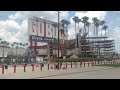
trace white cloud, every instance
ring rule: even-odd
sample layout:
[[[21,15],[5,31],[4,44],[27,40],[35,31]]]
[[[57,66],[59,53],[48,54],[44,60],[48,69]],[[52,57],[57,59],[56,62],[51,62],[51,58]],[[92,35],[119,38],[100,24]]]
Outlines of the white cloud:
[[[16,12],[14,15],[10,15],[9,18],[10,19],[26,19],[30,17],[37,16],[35,17],[39,17],[42,18],[40,17],[50,20],[57,21],[58,19],[57,11],[20,11]],[[68,11],[63,12],[63,10],[60,14],[60,19],[64,19],[68,17]]]
[[[27,21],[25,20],[20,24],[13,20],[6,20],[4,21],[0,21],[0,38],[1,38],[6,41],[10,43],[17,42],[27,42],[28,38],[27,40],[28,36],[26,35],[27,29]]]
[[[20,26],[21,27],[21,31],[24,33],[27,33],[28,31],[28,21],[27,20],[23,20],[23,21]]]
[[[113,29],[112,37],[116,40],[119,40],[120,38],[120,28],[118,27],[117,27]]]
[[[28,33],[27,35],[28,27],[28,21],[27,21],[29,17],[35,16],[37,17],[44,18],[50,20],[57,21],[58,19],[58,17],[57,12],[53,11],[20,11],[16,12],[16,13],[9,16],[8,15],[9,19],[7,20],[1,20],[0,23],[0,38],[2,38],[2,39],[11,43],[16,42],[20,42],[24,43],[28,42]],[[61,12],[60,15],[60,19],[64,19],[68,17],[68,13],[66,10],[65,12]],[[21,20],[23,21],[20,23],[16,22],[18,21]],[[43,44],[45,43],[40,43]]]
[[[73,28],[73,27],[69,29],[68,32],[68,39],[75,39],[75,30]]]
[[[17,19],[21,19],[22,17],[22,13],[19,11],[13,15],[8,16],[9,19],[13,19],[13,20]]]
[[[7,20],[5,21],[1,20],[0,23],[0,29],[4,28],[5,29],[12,29],[10,28],[14,29],[12,28],[16,29],[20,29],[19,23],[15,22],[17,21],[11,20]]]

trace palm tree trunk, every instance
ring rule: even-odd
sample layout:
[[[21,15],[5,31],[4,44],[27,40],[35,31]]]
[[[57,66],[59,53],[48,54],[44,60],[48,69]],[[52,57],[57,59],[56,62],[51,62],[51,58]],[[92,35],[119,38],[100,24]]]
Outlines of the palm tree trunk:
[[[76,21],[75,23],[75,49],[77,44],[76,32]],[[76,55],[76,52],[75,53]]]
[[[86,27],[84,22],[84,28],[86,34]]]
[[[75,23],[75,38],[76,36],[76,21]]]
[[[80,34],[79,36],[80,32],[79,31],[78,36],[78,53],[80,56],[80,51],[79,42]],[[78,23],[78,32],[79,30],[79,21]]]
[[[88,44],[89,56],[90,54],[90,48],[89,45],[90,47],[89,42],[89,25],[88,28]]]
[[[101,30],[101,38],[102,36],[102,28]]]

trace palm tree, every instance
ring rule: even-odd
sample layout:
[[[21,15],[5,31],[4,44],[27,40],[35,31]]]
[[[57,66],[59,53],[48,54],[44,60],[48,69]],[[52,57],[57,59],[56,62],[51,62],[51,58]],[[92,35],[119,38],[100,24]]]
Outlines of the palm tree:
[[[102,29],[105,30],[105,36],[106,38],[106,29],[109,27],[106,25],[104,25]],[[104,48],[104,53],[106,53],[105,50],[107,48]],[[106,43],[104,42],[104,45]],[[104,37],[104,39],[105,42],[105,39]]]
[[[16,42],[14,42],[13,45],[16,45]]]
[[[20,41],[19,45],[22,47],[22,43]]]
[[[106,38],[106,29],[109,27],[106,25],[104,25],[102,29],[104,29],[105,31],[105,36]]]
[[[71,22],[66,20],[65,23],[67,26],[68,28],[68,26],[70,23]]]
[[[95,25],[98,21],[97,17],[93,17],[95,18],[92,18],[94,26],[94,36],[96,36],[95,33],[95,29],[96,25]]]
[[[78,21],[78,17],[76,16],[74,16],[73,20],[75,23],[75,38],[76,36],[76,24]]]
[[[82,19],[82,21],[81,21],[84,25],[84,34],[86,34],[86,23],[88,22],[89,18],[86,16],[85,15]],[[86,53],[87,50],[84,45],[85,45],[85,40],[83,44],[83,50],[86,58],[87,51]]]
[[[3,44],[3,63],[4,61],[4,50],[7,44],[7,42],[5,41],[1,41],[1,44]]]
[[[13,49],[14,44],[11,44],[11,45]]]
[[[23,44],[23,49],[25,45],[26,44]]]
[[[17,46],[15,47],[18,48],[19,43],[16,43]]]
[[[99,21],[99,19],[95,25],[96,27],[96,38],[98,35],[98,27],[100,26]]]
[[[68,29],[68,25],[70,24],[70,21],[63,19],[63,21],[61,21],[63,24],[67,26]],[[67,55],[67,51],[66,47],[67,49],[67,44],[65,43],[68,43],[64,41],[64,43],[65,47],[64,45],[65,51],[65,55]],[[66,37],[64,33],[63,38],[68,37],[67,35]],[[65,32],[64,28],[63,29]],[[66,30],[66,32],[67,32],[67,31]]]
[[[78,24],[78,31],[79,29],[79,24],[81,21],[82,20],[78,18],[78,22],[77,20]]]
[[[27,45],[28,46],[28,43],[26,43],[26,47]],[[28,47],[27,47],[27,48],[28,48]]]
[[[88,43],[89,41],[89,27],[91,23],[90,24],[87,20],[86,25],[88,28]],[[90,51],[90,47],[88,50]],[[88,44],[89,46],[89,43]]]
[[[100,20],[96,17],[95,17],[92,19],[94,23],[94,34],[96,37],[98,33],[98,28],[100,24],[99,23]],[[95,26],[96,27],[96,36],[95,34]]]
[[[82,19],[82,23],[84,24],[84,29],[86,34],[86,24],[89,19],[87,16],[84,16]]]
[[[61,33],[65,33],[64,32],[64,28],[66,20],[64,19],[61,20],[61,21],[63,29],[61,29]],[[61,34],[61,35],[62,35],[63,34]]]
[[[103,26],[105,23],[106,22],[102,20],[101,22],[100,20],[100,24],[103,28]],[[101,38],[102,36],[102,28],[101,30]]]
[[[1,41],[2,41],[1,37],[0,40]]]
[[[88,38],[89,36],[89,27],[91,23],[87,21],[86,24],[86,25],[88,28]]]

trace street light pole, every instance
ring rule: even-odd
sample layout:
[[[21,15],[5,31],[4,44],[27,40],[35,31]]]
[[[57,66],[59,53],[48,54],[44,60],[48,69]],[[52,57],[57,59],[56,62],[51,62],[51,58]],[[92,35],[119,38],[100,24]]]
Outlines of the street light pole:
[[[59,21],[60,15],[59,17],[60,11],[58,11],[58,71],[59,69]]]

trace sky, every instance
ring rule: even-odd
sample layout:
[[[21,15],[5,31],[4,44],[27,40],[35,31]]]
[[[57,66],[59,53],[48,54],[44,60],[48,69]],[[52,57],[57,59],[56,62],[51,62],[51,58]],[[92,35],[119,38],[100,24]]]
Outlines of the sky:
[[[14,42],[30,43],[28,41],[28,33],[27,35],[28,27],[28,18],[34,16],[47,19],[52,21],[56,21],[56,23],[58,18],[57,15],[57,11],[0,11],[0,38],[2,38],[2,40],[6,41],[12,44]],[[60,16],[60,20],[64,19],[69,20],[71,24],[69,25],[68,29],[69,39],[71,39],[75,38],[75,25],[73,20],[71,19],[75,16],[77,16],[81,19],[84,15],[85,16],[89,17],[89,22],[93,23],[92,20],[93,17],[97,17],[99,20],[103,20],[105,21],[107,26],[108,26],[107,33],[107,37],[108,35],[109,39],[114,39],[115,41],[115,46],[116,52],[120,53],[120,20],[120,11],[61,11]],[[93,25],[90,25],[90,36],[94,35],[93,34]],[[79,28],[83,28],[83,24],[81,22]],[[100,27],[99,29],[99,36],[100,34]],[[104,35],[104,30],[102,32]],[[77,31],[78,33],[78,30]]]

